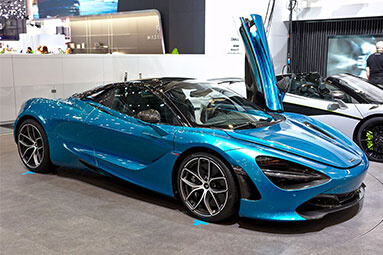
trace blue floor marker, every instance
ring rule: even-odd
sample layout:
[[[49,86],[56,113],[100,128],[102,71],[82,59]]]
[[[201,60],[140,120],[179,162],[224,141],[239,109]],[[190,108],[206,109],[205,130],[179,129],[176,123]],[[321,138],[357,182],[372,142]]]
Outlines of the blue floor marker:
[[[24,175],[31,174],[35,174],[35,172],[29,171],[26,172],[21,174]]]
[[[209,223],[198,220],[194,220],[193,226],[194,224],[195,226],[202,225],[209,225],[207,224]]]

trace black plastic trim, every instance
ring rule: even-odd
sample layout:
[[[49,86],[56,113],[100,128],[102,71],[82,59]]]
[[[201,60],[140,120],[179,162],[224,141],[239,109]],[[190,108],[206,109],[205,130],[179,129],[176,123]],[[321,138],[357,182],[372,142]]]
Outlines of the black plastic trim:
[[[360,206],[363,202],[366,184],[362,183],[362,185],[357,189],[351,192],[342,194],[322,194],[315,197],[307,201],[298,207],[296,211],[299,215],[309,220],[321,218],[330,213],[341,211],[359,204]],[[317,203],[321,201],[321,204]]]
[[[260,193],[253,182],[247,174],[242,168],[238,167],[233,167],[234,172],[236,175],[240,190],[240,197],[241,199],[254,200],[259,200],[261,199],[261,195]]]

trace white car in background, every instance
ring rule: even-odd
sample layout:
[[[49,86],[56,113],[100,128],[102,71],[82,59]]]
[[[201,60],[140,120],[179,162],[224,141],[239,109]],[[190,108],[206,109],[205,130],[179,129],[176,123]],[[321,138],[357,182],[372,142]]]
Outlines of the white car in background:
[[[322,79],[318,73],[295,74],[291,79],[291,75],[277,76],[278,81],[285,77],[289,77],[289,85],[283,103],[285,111],[308,115],[329,125],[341,131],[356,142],[363,150],[370,160],[383,162],[383,89],[368,82],[365,79],[348,74],[333,75],[324,79]],[[224,78],[211,80],[235,91],[239,94],[254,101],[259,98],[251,95],[257,95],[257,86],[253,85],[246,85],[242,78]],[[246,84],[255,84],[252,79]]]

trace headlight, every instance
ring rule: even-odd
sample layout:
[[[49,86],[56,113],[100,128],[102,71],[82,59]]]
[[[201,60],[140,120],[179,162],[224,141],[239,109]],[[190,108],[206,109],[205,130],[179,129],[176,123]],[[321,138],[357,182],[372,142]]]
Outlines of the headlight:
[[[256,162],[263,172],[270,180],[274,184],[279,187],[283,189],[289,190],[302,189],[309,187],[316,186],[326,182],[330,180],[329,177],[319,172],[305,166],[296,163],[281,159],[272,157],[264,156],[260,156],[256,158]]]

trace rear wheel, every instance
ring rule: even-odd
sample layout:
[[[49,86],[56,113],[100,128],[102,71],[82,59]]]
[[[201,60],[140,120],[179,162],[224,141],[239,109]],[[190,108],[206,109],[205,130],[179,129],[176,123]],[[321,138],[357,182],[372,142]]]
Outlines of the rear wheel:
[[[45,132],[41,125],[37,121],[30,119],[26,119],[19,127],[17,133],[17,144],[20,157],[25,166],[30,170],[36,172],[46,172],[51,168],[51,163],[49,153],[49,149],[48,140]]]
[[[357,142],[366,154],[369,159],[373,161],[383,162],[383,117],[373,118],[368,120],[362,124],[358,132],[357,137]]]
[[[225,220],[235,215],[237,211],[238,194],[236,184],[233,176],[230,170],[219,158],[207,153],[194,153],[185,158],[180,167],[177,180],[177,187],[182,201],[189,213],[194,216],[205,221],[214,222]]]

